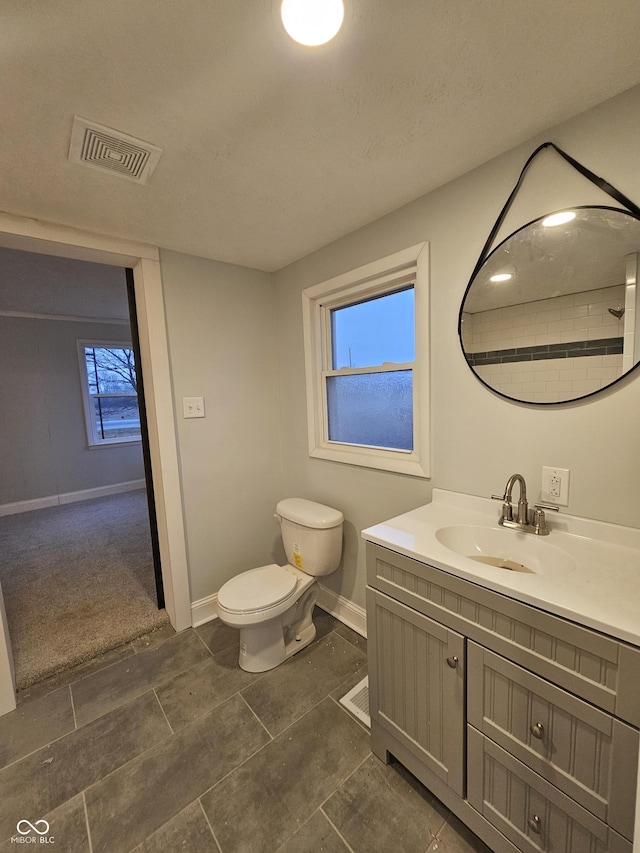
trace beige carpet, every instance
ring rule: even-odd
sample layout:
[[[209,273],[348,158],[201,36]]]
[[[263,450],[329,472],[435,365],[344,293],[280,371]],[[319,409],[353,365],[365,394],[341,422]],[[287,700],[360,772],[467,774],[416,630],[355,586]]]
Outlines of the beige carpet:
[[[168,623],[166,611],[157,608],[145,490],[131,492],[0,518],[0,577],[7,613],[18,689],[22,689],[51,675],[131,640]]]

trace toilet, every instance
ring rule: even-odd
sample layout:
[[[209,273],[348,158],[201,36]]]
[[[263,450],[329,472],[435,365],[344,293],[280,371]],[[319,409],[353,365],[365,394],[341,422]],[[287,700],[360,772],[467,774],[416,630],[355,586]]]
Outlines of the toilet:
[[[262,672],[274,668],[313,641],[316,631],[312,616],[318,593],[317,577],[333,573],[338,567],[342,552],[343,514],[339,511],[315,502],[299,498],[289,498],[278,502],[276,510],[288,564],[284,566],[272,564],[248,570],[226,582],[219,591],[217,599],[218,616],[224,624],[240,629],[239,667],[250,672]]]

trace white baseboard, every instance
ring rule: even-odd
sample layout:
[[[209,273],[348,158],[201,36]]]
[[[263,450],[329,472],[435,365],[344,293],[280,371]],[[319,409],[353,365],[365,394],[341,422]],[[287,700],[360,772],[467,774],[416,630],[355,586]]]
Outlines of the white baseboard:
[[[57,495],[48,497],[11,503],[0,505],[0,516],[4,516],[37,510],[59,505],[59,500]]]
[[[192,622],[192,626],[196,627],[212,620],[218,618],[216,606],[217,598],[217,594],[214,594],[191,603]]]
[[[360,607],[349,600],[335,593],[319,584],[319,595],[318,606],[362,636],[366,638],[366,610]],[[192,602],[191,607],[193,627],[197,627],[218,617],[216,608],[217,594],[213,594],[205,598]]]
[[[145,488],[146,484],[144,479],[129,481],[116,484],[105,486],[74,492],[66,493],[59,495],[59,503],[64,504],[112,495]]]
[[[92,499],[145,488],[146,483],[143,479],[115,484],[39,498],[0,505],[0,516],[4,516],[26,512]]]
[[[348,626],[357,633],[366,638],[367,634],[366,615],[366,610],[344,597],[319,584],[320,590],[318,605],[332,616]]]

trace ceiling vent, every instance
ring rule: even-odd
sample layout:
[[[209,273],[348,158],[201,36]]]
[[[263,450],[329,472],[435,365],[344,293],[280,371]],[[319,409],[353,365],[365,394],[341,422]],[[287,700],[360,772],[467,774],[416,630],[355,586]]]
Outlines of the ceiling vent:
[[[160,148],[100,124],[75,116],[72,131],[69,158],[70,162],[79,163],[117,175],[140,184],[146,184],[158,161],[162,152]]]

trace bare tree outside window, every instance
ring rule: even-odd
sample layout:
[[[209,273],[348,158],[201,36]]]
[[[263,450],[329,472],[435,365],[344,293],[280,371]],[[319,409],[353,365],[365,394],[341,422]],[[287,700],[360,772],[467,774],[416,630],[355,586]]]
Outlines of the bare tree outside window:
[[[121,386],[124,382],[124,387],[130,386],[137,395],[137,388],[136,371],[133,350],[129,348],[91,347],[85,347],[86,358],[92,362],[90,367],[94,372],[96,380],[105,387],[98,389],[105,392],[122,390]]]
[[[85,407],[87,414],[91,444],[112,443],[135,440],[141,437],[137,393],[137,378],[134,354],[131,346],[90,343],[86,342],[82,343],[82,356],[86,379],[86,394]]]

